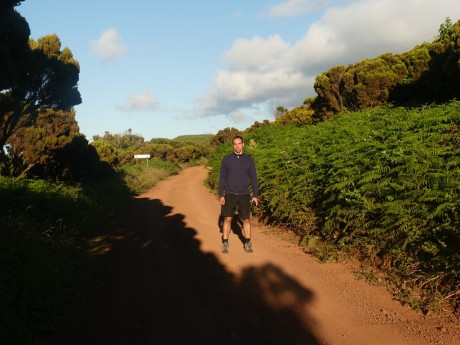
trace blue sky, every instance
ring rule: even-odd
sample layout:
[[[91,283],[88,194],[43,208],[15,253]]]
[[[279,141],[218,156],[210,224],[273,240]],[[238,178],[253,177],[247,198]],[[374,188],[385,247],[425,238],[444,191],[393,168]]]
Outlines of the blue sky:
[[[447,16],[454,22],[460,19],[460,1],[456,0],[252,0],[213,1],[209,0],[171,0],[167,1],[141,0],[124,1],[102,0],[93,1],[27,0],[15,9],[29,22],[32,38],[36,39],[47,34],[58,34],[63,47],[69,47],[80,64],[80,79],[78,87],[84,101],[76,107],[76,117],[81,131],[90,141],[95,134],[103,135],[105,131],[115,134],[123,133],[129,129],[149,140],[153,138],[174,138],[179,135],[196,134],[214,134],[227,126],[244,130],[256,121],[273,120],[274,109],[280,105],[289,109],[302,104],[303,100],[314,95],[313,84],[317,75],[336,65],[344,65],[389,52],[397,54],[409,50],[419,43],[432,41]]]

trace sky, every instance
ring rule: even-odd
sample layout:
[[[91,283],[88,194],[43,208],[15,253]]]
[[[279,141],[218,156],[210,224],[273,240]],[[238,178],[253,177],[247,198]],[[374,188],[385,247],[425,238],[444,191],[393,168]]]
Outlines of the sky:
[[[174,138],[181,135],[215,134],[221,129],[232,127],[243,130],[251,126],[255,121],[274,120],[274,111],[279,106],[291,109],[302,104],[306,98],[315,96],[313,85],[316,76],[335,66],[354,63],[386,53],[401,54],[422,43],[434,41],[441,23],[448,17],[455,23],[460,19],[460,0],[454,0],[221,0],[170,0],[166,1],[146,0],[116,1],[112,0],[80,1],[45,0],[26,0],[15,9],[28,21],[32,38],[36,40],[44,35],[57,34],[63,47],[68,47],[80,65],[80,77],[78,86],[83,102],[75,108],[80,131],[91,141],[94,135],[123,134],[129,130],[147,140],[155,138]]]

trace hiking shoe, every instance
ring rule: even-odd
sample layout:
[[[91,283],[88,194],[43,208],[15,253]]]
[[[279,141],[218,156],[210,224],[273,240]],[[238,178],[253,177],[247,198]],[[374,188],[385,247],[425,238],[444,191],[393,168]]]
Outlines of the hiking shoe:
[[[222,253],[227,253],[229,252],[228,248],[229,250],[229,246],[228,242],[223,242],[222,245]]]
[[[253,253],[252,245],[250,241],[249,241],[244,244],[244,248],[245,252],[249,253]]]

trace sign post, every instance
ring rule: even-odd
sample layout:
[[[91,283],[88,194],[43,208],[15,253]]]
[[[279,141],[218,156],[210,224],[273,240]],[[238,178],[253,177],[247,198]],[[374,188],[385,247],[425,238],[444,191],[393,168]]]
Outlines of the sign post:
[[[137,163],[137,159],[147,159],[147,167],[148,165],[148,161],[151,156],[149,155],[151,154],[137,154],[135,155],[134,156],[135,160],[136,158],[136,165]]]

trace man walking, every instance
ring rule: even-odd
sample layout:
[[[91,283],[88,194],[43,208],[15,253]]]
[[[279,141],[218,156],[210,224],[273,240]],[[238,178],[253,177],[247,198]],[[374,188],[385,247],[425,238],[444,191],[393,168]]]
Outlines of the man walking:
[[[219,186],[219,194],[222,207],[222,215],[224,218],[222,229],[222,253],[228,253],[229,247],[228,240],[231,228],[231,224],[234,213],[238,209],[238,217],[243,221],[244,250],[248,253],[252,253],[250,214],[251,202],[258,206],[258,184],[255,166],[253,158],[243,153],[244,143],[242,136],[236,136],[232,139],[233,151],[234,152],[224,157],[221,163]],[[253,197],[251,198],[249,186],[251,186]]]

